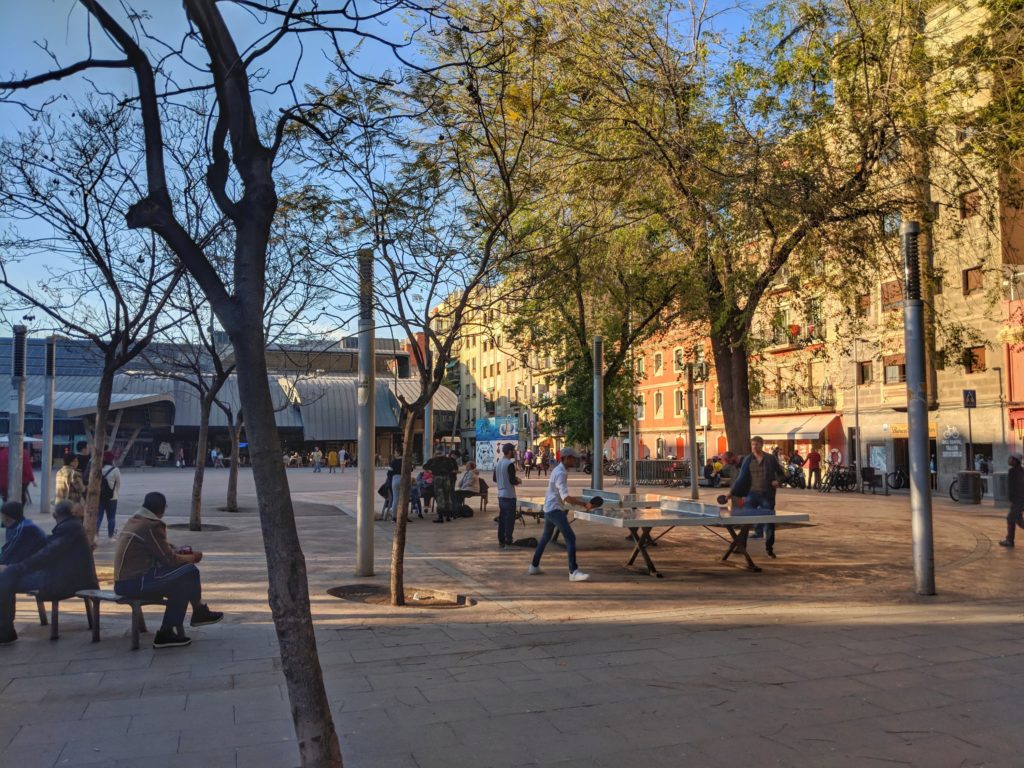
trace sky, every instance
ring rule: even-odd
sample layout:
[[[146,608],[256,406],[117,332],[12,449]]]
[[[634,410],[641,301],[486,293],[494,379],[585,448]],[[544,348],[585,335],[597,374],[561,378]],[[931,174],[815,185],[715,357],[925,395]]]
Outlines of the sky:
[[[5,7],[0,28],[0,78],[17,77],[48,71],[57,63],[63,67],[87,56],[91,47],[96,58],[119,58],[115,48],[75,0],[35,0],[27,3],[14,0],[0,0],[0,7]],[[265,87],[270,89],[295,72],[297,82],[321,85],[335,69],[331,53],[322,49],[326,37],[319,34],[302,37],[306,48],[302,49],[296,35],[287,38],[262,60]],[[56,83],[39,86],[23,96],[34,105],[47,98],[56,98],[55,108],[69,109],[95,89],[135,94],[134,78],[129,70],[107,69],[74,75]],[[141,0],[133,6],[145,15],[143,25],[169,44],[177,45],[186,30],[181,0]],[[267,32],[268,26],[231,3],[218,4],[240,46],[251,45]],[[399,66],[390,50],[372,42],[362,42],[353,59],[356,70],[376,74]],[[0,136],[10,136],[29,125],[32,117],[17,104],[0,104]],[[709,0],[709,11],[720,14],[715,23],[727,29],[736,28],[747,15],[733,3]],[[389,22],[370,27],[371,31],[396,42],[408,36],[410,28],[397,16]],[[38,261],[13,265],[9,273],[21,283],[33,283],[45,277]],[[293,102],[290,92],[255,93],[256,107],[273,109]],[[202,72],[178,63],[173,70],[181,85],[205,81]],[[120,2],[108,0],[103,5],[122,22],[126,18]],[[185,48],[194,62],[204,65],[203,51]],[[143,43],[152,52],[161,50],[154,42]],[[0,226],[8,224],[0,212]],[[363,2],[365,8],[374,3]]]

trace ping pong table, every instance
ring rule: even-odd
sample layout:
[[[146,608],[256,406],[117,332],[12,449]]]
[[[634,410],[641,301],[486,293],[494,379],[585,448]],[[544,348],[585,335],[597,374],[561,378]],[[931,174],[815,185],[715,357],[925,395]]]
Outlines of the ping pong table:
[[[658,540],[677,527],[702,527],[724,539],[714,528],[723,528],[729,533],[729,547],[721,559],[723,563],[735,554],[743,555],[748,571],[760,572],[761,568],[754,563],[747,550],[748,537],[751,527],[760,524],[771,524],[781,528],[811,525],[809,515],[788,513],[770,515],[734,514],[729,510],[716,505],[667,497],[662,497],[658,508],[650,507],[630,507],[625,499],[620,506],[607,503],[602,507],[591,510],[573,509],[575,518],[590,522],[627,529],[634,546],[626,565],[630,566],[641,556],[649,575],[662,577],[651,558],[649,550]],[[651,536],[654,528],[666,528],[659,535]]]

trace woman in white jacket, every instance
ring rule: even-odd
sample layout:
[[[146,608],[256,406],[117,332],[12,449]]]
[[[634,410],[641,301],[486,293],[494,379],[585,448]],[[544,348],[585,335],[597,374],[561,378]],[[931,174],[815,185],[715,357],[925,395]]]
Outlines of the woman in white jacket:
[[[115,457],[112,451],[105,451],[103,455],[103,464],[101,472],[100,498],[99,509],[97,517],[97,536],[99,533],[104,515],[106,513],[109,539],[113,539],[117,532],[115,519],[116,517],[117,503],[121,481],[121,473],[115,462]]]

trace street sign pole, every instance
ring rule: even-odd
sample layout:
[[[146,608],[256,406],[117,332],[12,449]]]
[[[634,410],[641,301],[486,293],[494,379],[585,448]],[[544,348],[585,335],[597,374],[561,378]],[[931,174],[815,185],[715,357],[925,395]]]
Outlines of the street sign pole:
[[[363,248],[357,254],[360,280],[359,293],[357,405],[357,471],[356,540],[356,576],[374,576],[374,509],[375,473],[375,336],[373,301],[373,278],[374,254],[371,249]]]
[[[966,469],[969,471],[974,468],[973,455],[974,450],[973,445],[972,412],[977,405],[977,395],[976,390],[963,390],[963,407],[967,410],[968,426],[968,447],[965,452],[966,460]]]

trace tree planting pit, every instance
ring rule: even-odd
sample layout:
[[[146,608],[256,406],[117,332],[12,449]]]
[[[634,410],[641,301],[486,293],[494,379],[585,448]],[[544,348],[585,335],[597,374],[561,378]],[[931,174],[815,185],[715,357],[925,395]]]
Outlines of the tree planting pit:
[[[406,586],[405,591],[405,607],[439,609],[453,609],[475,606],[477,601],[465,595],[439,590]],[[349,601],[373,605],[390,606],[390,587],[368,584],[348,584],[328,589],[327,593],[334,597]]]

